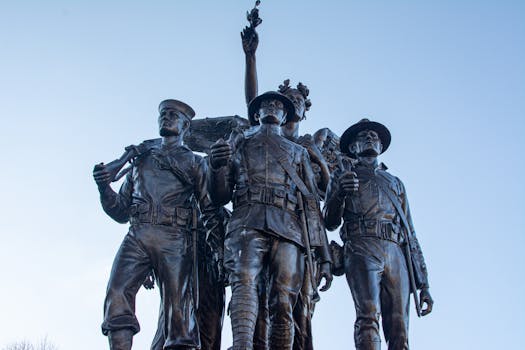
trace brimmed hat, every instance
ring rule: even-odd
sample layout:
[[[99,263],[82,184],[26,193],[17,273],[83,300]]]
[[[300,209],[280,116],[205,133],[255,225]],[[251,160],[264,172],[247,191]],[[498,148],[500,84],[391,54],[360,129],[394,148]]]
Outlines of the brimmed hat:
[[[297,117],[295,112],[295,108],[291,100],[286,96],[278,92],[274,91],[269,91],[256,97],[249,103],[248,108],[248,116],[251,126],[260,124],[254,117],[255,113],[259,110],[261,102],[265,100],[273,99],[281,101],[283,103],[286,114],[286,119],[285,124],[291,121],[300,121]]]
[[[165,100],[160,103],[158,108],[160,113],[161,109],[169,108],[177,110],[181,112],[188,118],[191,120],[195,115],[195,112],[190,106],[183,102],[173,99],[169,99]]]
[[[364,130],[372,130],[377,132],[382,144],[382,154],[388,149],[391,141],[391,135],[389,131],[383,124],[376,122],[371,121],[365,117],[355,124],[346,129],[340,139],[340,148],[341,152],[355,158],[355,155],[350,152],[349,147],[355,140],[358,133]]]

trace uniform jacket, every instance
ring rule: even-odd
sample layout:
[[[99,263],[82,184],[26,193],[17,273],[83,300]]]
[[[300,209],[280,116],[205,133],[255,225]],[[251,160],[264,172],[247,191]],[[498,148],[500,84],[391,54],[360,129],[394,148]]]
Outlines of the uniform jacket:
[[[378,180],[387,184],[388,188],[399,201],[409,224],[410,230],[408,234],[412,249],[412,259],[414,263],[418,288],[428,287],[427,269],[412,221],[405,187],[400,179],[390,174],[385,165],[381,163],[378,167],[374,168],[358,162],[350,169],[350,163],[345,164],[346,169],[356,172],[359,182],[359,189],[357,194],[346,196],[343,200],[337,195],[339,171],[333,175],[328,187],[324,211],[325,222],[327,229],[334,230],[340,225],[342,217],[344,221],[340,231],[341,239],[346,242],[353,237],[366,236],[382,236],[382,238],[394,241],[400,244],[406,244],[402,230],[404,230],[401,220],[394,206],[388,197],[378,186]]]
[[[132,170],[128,174],[118,194],[110,190],[101,195],[101,201],[104,211],[117,222],[124,223],[128,221],[161,225],[175,226],[181,228],[191,228],[192,220],[192,211],[195,203],[199,203],[203,217],[213,225],[217,209],[213,206],[206,193],[205,180],[205,170],[206,164],[201,157],[195,154],[188,148],[184,146],[180,146],[168,149],[159,144],[153,146],[134,161]],[[213,227],[220,227],[223,225],[217,225]]]
[[[216,205],[223,205],[232,200],[234,209],[226,231],[230,232],[242,228],[247,228],[260,230],[293,242],[304,248],[300,218],[297,211],[297,186],[287,174],[271,151],[266,140],[270,136],[288,156],[290,162],[306,185],[311,193],[317,196],[315,179],[306,149],[299,145],[261,127],[258,131],[252,135],[245,137],[236,145],[232,158],[228,165],[218,169],[210,169],[208,184],[210,196]],[[327,238],[323,228],[318,227],[310,231],[310,240],[312,247],[320,247],[325,253],[320,253],[325,261],[329,261]]]

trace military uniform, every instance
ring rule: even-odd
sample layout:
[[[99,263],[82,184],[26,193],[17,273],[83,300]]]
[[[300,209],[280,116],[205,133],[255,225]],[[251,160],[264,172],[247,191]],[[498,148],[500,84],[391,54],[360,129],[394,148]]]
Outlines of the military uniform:
[[[305,244],[297,209],[297,186],[287,174],[278,161],[268,143],[270,137],[287,156],[290,163],[297,171],[312,193],[316,193],[314,178],[307,152],[304,148],[269,130],[279,125],[262,125],[260,129],[250,137],[243,138],[237,147],[228,165],[217,169],[211,168],[209,172],[209,194],[218,206],[233,200],[233,213],[228,225],[224,244],[225,250],[225,268],[228,272],[232,288],[231,315],[234,338],[233,349],[252,349],[255,323],[257,319],[258,307],[258,284],[262,273],[268,268],[269,283],[268,288],[270,319],[270,349],[292,349],[294,326],[292,312],[302,285],[304,273],[304,250]],[[326,236],[319,221],[316,228],[311,227],[310,244],[318,250],[320,262],[330,261]]]
[[[199,306],[197,312],[197,320],[200,336],[201,350],[221,350],[221,335],[224,317],[225,297],[224,276],[222,276],[219,265],[222,265],[222,255],[219,261],[216,253],[207,242],[207,231],[210,231],[204,227],[203,220],[198,220],[198,239],[197,243],[198,269]],[[151,346],[151,350],[162,350],[165,342],[164,327],[164,313],[161,303],[161,308],[159,315],[158,328]],[[214,225],[221,225],[228,219],[229,215],[228,211],[224,208],[220,208],[218,212],[219,221],[215,215],[212,219]],[[210,228],[215,235],[219,231],[223,231],[223,226]]]
[[[379,324],[381,315],[385,337],[389,350],[401,350],[408,349],[408,322],[410,286],[406,260],[402,247],[407,243],[403,237],[401,220],[392,202],[382,190],[379,183],[386,184],[388,189],[400,202],[410,225],[409,238],[411,242],[417,289],[428,288],[427,270],[411,220],[406,192],[402,182],[396,177],[387,172],[383,164],[375,167],[359,162],[353,166],[348,162],[343,170],[356,172],[359,183],[358,193],[351,194],[342,199],[337,192],[338,182],[337,175],[333,176],[328,188],[324,211],[327,230],[334,230],[339,226],[341,217],[345,220],[339,234],[344,243],[344,266],[348,283],[350,287],[356,308],[355,337],[356,348],[360,350],[380,350]]]
[[[117,222],[124,223],[130,221],[129,231],[123,241],[114,261],[104,305],[104,320],[101,331],[105,334],[124,329],[129,329],[136,333],[141,329],[135,315],[135,296],[150,270],[154,270],[162,297],[161,306],[165,316],[163,326],[165,337],[164,348],[191,349],[200,347],[199,334],[195,313],[192,278],[193,267],[192,256],[192,219],[195,202],[199,203],[204,217],[212,223],[216,211],[205,194],[205,162],[184,145],[168,148],[162,145],[156,145],[136,159],[118,194],[109,189],[101,194],[101,201],[104,211]]]

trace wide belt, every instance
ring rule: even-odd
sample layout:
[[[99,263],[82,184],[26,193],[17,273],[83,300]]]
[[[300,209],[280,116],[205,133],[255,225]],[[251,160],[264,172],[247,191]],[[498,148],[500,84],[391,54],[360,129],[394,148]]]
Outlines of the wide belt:
[[[178,226],[191,228],[192,222],[192,208],[180,207],[153,206],[146,203],[139,204],[132,204],[130,208],[130,224],[148,223],[158,225]]]
[[[250,204],[261,204],[275,206],[281,209],[284,209],[295,213],[297,208],[297,197],[293,194],[283,189],[279,188],[260,186],[250,186],[235,191],[233,198],[233,209],[238,208]]]
[[[400,226],[394,223],[390,220],[378,220],[358,219],[360,220],[346,221],[345,220],[343,229],[341,233],[343,241],[351,240],[352,238],[367,237],[373,237],[390,241],[400,244],[402,240],[401,230]]]

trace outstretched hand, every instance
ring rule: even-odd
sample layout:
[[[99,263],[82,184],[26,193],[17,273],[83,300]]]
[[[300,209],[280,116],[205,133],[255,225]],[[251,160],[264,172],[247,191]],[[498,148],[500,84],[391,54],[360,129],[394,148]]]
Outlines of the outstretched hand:
[[[325,283],[324,284],[319,290],[323,292],[326,291],[330,288],[333,278],[331,270],[331,264],[330,262],[326,262],[321,264],[320,271],[317,283],[318,287],[320,285],[323,278],[325,279]]]
[[[433,306],[434,302],[429,292],[428,288],[427,288],[420,290],[420,306],[422,310],[421,315],[424,316],[430,313],[431,313]],[[424,307],[426,303],[426,308],[424,308]]]
[[[246,55],[255,55],[256,50],[258,46],[259,40],[258,35],[255,29],[251,27],[246,26],[241,33],[241,34],[243,49]]]

